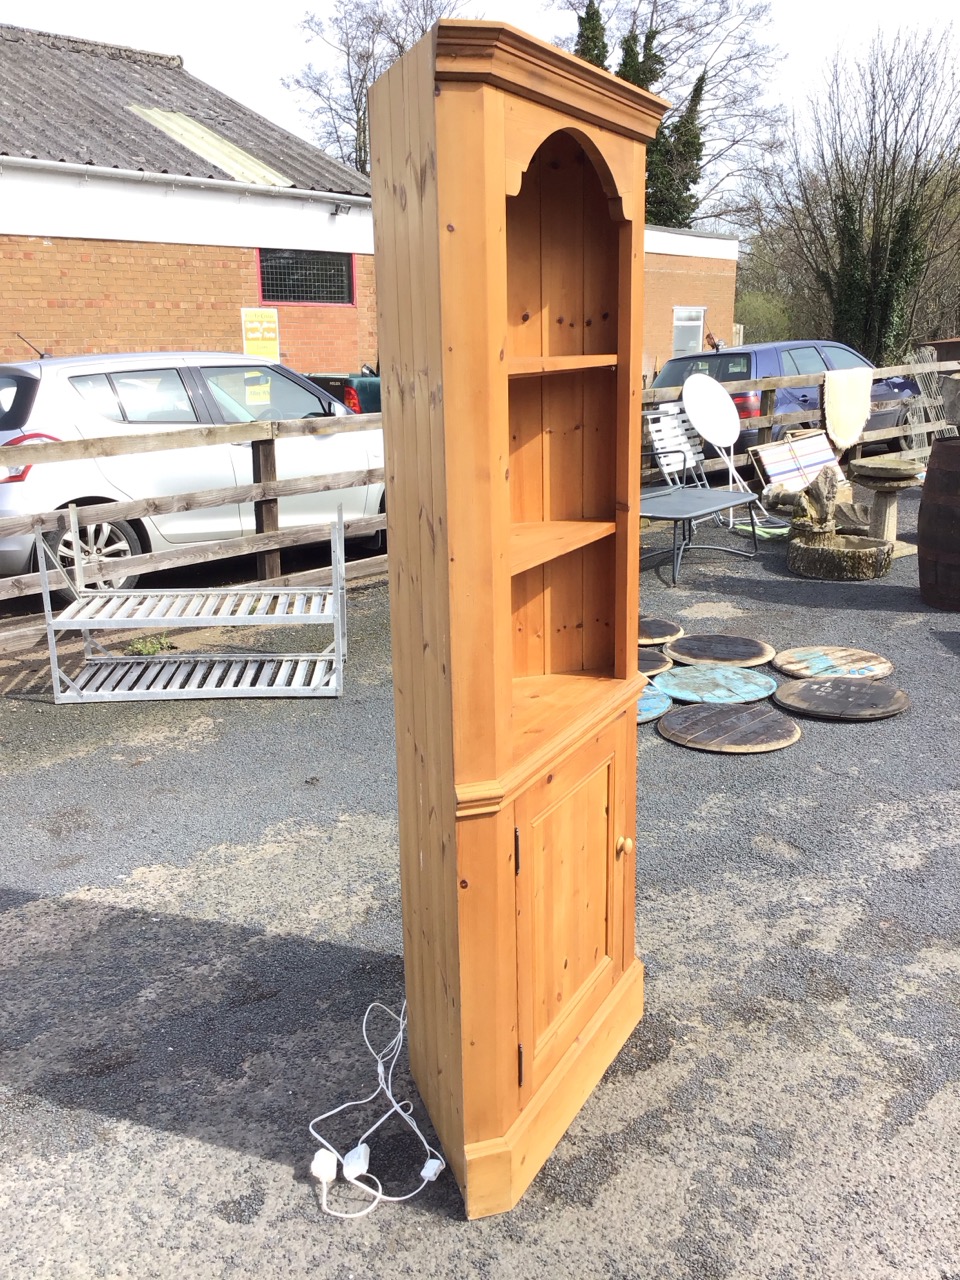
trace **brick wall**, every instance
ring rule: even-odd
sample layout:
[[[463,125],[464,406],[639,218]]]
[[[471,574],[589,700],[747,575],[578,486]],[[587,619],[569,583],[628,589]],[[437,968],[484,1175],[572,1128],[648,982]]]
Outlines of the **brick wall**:
[[[736,262],[720,259],[676,256],[667,254],[647,253],[645,259],[643,370],[649,382],[655,369],[659,369],[673,355],[673,307],[706,307],[705,328],[726,345],[732,345],[736,267]]]
[[[0,361],[30,358],[30,349],[15,336],[19,332],[52,355],[133,350],[241,350],[240,307],[261,305],[256,250],[148,243],[0,236]],[[357,372],[363,363],[377,364],[375,279],[372,254],[355,256],[355,306],[278,305],[282,361],[302,372]],[[736,264],[731,261],[648,253],[645,260],[644,334],[644,372],[649,378],[672,354],[674,306],[706,306],[706,327],[727,345],[732,341]]]
[[[261,305],[256,250],[169,244],[0,236],[0,361],[31,358],[32,352],[16,335],[17,331],[51,355],[137,350],[242,350],[240,307]],[[355,257],[356,306],[339,306],[279,304],[281,360],[302,372],[352,372],[377,359],[376,316],[372,255]]]

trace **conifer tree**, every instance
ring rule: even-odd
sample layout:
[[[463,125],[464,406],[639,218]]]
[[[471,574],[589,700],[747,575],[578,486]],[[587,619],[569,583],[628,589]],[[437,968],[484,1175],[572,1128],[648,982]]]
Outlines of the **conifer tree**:
[[[665,60],[655,48],[656,39],[659,33],[656,28],[648,28],[644,36],[642,56],[639,51],[639,37],[635,21],[621,42],[622,56],[617,72],[618,76],[639,87],[650,90],[660,80],[665,68]]]
[[[660,128],[655,139],[647,148],[646,220],[648,224],[688,230],[699,204],[695,190],[702,173],[703,144],[699,121],[700,108],[706,83],[705,70],[698,78],[687,102],[678,116]]]
[[[609,53],[606,41],[604,24],[600,10],[595,0],[588,0],[584,14],[578,16],[578,33],[573,52],[581,58],[601,68],[605,68]]]
[[[641,62],[637,29],[635,23],[621,41],[621,60],[616,73],[618,77],[641,87],[649,87],[641,84]]]
[[[705,218],[722,219],[739,228],[755,172],[770,158],[774,163],[784,147],[776,132],[787,123],[784,109],[769,92],[783,57],[770,40],[772,0],[594,0],[601,10],[610,69],[638,87],[649,89],[673,103],[666,122],[674,121],[689,98],[700,69],[710,69],[697,118],[703,142],[694,226]],[[582,49],[586,0],[548,0],[548,6],[579,18],[572,35],[562,45],[601,65],[605,60]]]

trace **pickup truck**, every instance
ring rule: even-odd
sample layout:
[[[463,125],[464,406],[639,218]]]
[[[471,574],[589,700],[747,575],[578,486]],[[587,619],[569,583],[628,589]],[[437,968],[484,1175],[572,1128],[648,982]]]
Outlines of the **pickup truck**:
[[[307,374],[308,379],[339,400],[354,413],[380,413],[381,405],[380,378],[376,371],[365,364],[358,374]]]

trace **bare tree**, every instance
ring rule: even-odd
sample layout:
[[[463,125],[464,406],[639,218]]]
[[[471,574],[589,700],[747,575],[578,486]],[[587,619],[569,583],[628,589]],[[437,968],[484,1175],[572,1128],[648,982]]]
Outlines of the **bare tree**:
[[[930,281],[945,277],[951,310],[956,310],[954,261],[960,236],[960,81],[950,29],[937,35],[898,34],[888,44],[876,39],[863,59],[848,66],[837,58],[831,66],[826,93],[810,100],[808,128],[794,130],[785,143],[785,157],[765,171],[762,197],[757,204],[759,236],[782,244],[825,299],[824,329],[878,362],[898,358],[910,340],[933,335],[916,331]],[[922,326],[929,331],[929,314]]]
[[[460,7],[460,0],[394,0],[394,4],[378,0],[335,0],[330,17],[308,14],[302,24],[305,31],[322,41],[329,51],[325,65],[310,64],[284,84],[312,94],[317,101],[311,112],[320,145],[347,165],[369,175],[370,155],[367,91],[372,82],[433,26],[439,18],[454,16]]]
[[[660,79],[650,87],[671,101],[672,109],[664,120],[666,124],[683,112],[701,75],[706,81],[697,117],[703,142],[702,171],[696,220],[736,218],[742,206],[740,191],[743,179],[752,174],[775,145],[776,131],[783,121],[783,111],[764,102],[764,95],[773,79],[777,53],[763,37],[769,23],[770,0],[613,0],[600,5],[609,46],[618,49],[634,27],[639,34],[656,31],[655,49],[664,62]],[[584,0],[558,0],[558,6],[582,16]]]
[[[736,278],[735,320],[744,326],[744,341],[757,342],[826,335],[830,333],[829,305],[819,281],[812,275],[793,238],[774,217],[764,218],[767,208],[760,200],[754,233],[742,240]]]

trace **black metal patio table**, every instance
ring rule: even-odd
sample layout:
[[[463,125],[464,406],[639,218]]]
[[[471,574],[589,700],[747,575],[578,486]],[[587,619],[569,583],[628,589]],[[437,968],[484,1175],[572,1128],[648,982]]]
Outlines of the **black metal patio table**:
[[[673,558],[672,585],[677,583],[684,553],[689,549],[713,549],[751,558],[758,552],[758,543],[754,509],[759,503],[759,497],[752,493],[736,490],[677,486],[641,491],[641,518],[673,521]],[[740,506],[748,507],[754,549],[747,550],[714,544],[694,544],[695,524],[697,520],[731,511]]]

